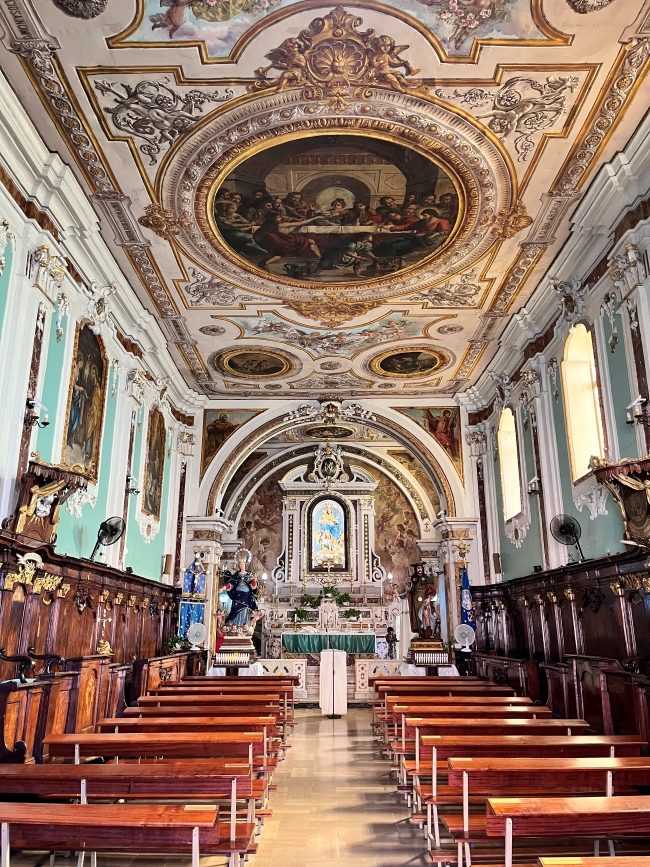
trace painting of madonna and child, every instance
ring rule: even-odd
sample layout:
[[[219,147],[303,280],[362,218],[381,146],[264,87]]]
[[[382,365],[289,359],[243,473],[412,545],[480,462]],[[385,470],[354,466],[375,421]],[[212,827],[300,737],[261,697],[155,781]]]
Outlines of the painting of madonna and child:
[[[273,145],[241,162],[214,190],[213,203],[215,222],[223,242],[243,260],[277,276],[304,281],[354,283],[394,273],[434,257],[451,236],[459,218],[459,198],[450,175],[429,158],[405,146],[365,136],[328,135]]]

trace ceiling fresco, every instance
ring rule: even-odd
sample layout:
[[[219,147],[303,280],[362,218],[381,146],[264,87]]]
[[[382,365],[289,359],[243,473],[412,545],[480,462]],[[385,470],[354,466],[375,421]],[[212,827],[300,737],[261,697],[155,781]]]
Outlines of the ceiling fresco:
[[[519,312],[569,235],[571,213],[600,165],[625,144],[647,108],[641,91],[650,62],[650,0],[359,0],[341,7],[315,0],[0,0],[0,38],[4,71],[48,145],[72,165],[92,200],[106,241],[142,301],[160,323],[172,355],[191,390],[208,398],[437,397],[439,407],[470,387],[487,368],[508,321]]]

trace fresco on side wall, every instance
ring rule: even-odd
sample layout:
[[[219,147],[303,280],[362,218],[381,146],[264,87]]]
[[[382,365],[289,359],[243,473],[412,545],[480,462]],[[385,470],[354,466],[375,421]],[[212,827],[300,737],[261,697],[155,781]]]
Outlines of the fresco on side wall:
[[[75,346],[69,392],[62,460],[65,466],[83,467],[82,474],[96,482],[99,463],[100,447],[104,416],[105,393],[107,376],[107,362],[101,340],[92,331],[88,325],[78,326],[75,338]]]
[[[147,432],[146,456],[142,498],[142,511],[160,522],[166,445],[166,430],[163,416],[158,408],[154,407],[150,411]]]
[[[242,545],[252,552],[251,570],[256,577],[265,572],[270,577],[282,549],[282,493],[278,483],[286,472],[286,467],[277,471],[259,486],[247,504],[240,518],[238,529],[238,537]]]
[[[415,514],[404,494],[390,479],[382,474],[377,476],[378,486],[374,493],[375,507],[375,550],[385,570],[393,573],[393,581],[399,592],[403,591],[410,572],[410,565],[421,561],[421,552],[417,543],[419,536],[419,528]]]
[[[395,450],[389,449],[387,454],[397,460],[413,477],[427,494],[436,513],[440,507],[440,497],[439,493],[424,467],[421,463],[415,456],[404,450]]]
[[[297,0],[233,0],[227,3],[216,0],[140,0],[144,14],[129,41],[177,43],[203,41],[208,57],[226,57],[246,30],[272,12],[293,5]],[[392,6],[411,15],[435,33],[449,56],[461,56],[469,54],[476,39],[521,40],[540,39],[544,36],[531,14],[531,0],[386,0],[387,12]]]
[[[424,408],[398,409],[404,414],[415,421],[433,437],[449,456],[461,479],[463,478],[463,469],[460,413],[458,407]]]
[[[203,476],[212,459],[224,443],[236,430],[253,417],[258,414],[259,410],[206,410],[204,414],[201,471],[201,476]]]

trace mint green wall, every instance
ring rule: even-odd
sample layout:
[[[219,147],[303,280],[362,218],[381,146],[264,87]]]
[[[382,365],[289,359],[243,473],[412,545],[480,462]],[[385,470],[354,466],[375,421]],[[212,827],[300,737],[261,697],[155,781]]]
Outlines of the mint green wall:
[[[608,515],[600,516],[591,521],[587,508],[580,511],[574,506],[570,465],[564,413],[561,376],[557,377],[558,401],[552,401],[561,484],[564,513],[575,517],[582,529],[581,545],[586,558],[605,556],[607,552],[616,553],[626,549],[620,543],[624,530],[618,507],[610,497],[607,503]]]
[[[5,318],[11,281],[13,261],[14,257],[14,247],[13,242],[9,240],[6,245],[4,253],[5,265],[2,275],[0,277],[0,332],[1,334]]]
[[[500,471],[500,457],[495,463],[495,481],[503,580],[530,574],[535,565],[543,565],[543,560],[538,498],[529,496],[527,492],[527,481],[534,476],[534,457],[532,439],[532,432],[529,427],[525,431],[518,417],[517,424],[518,444],[524,455],[527,477],[522,479],[522,494],[527,500],[527,507],[531,522],[521,547],[517,548],[506,536],[503,515],[503,506]]]
[[[162,558],[165,553],[165,523],[169,501],[170,474],[171,460],[166,454],[163,478],[163,492],[161,504],[161,527],[159,533],[148,543],[143,537],[136,519],[136,514],[140,504],[140,495],[133,495],[131,499],[127,527],[126,557],[124,566],[131,566],[135,574],[152,579],[160,580],[162,569]],[[143,430],[136,429],[136,436],[134,444],[134,451],[133,468],[139,468],[143,446]],[[144,484],[144,472],[142,471],[137,480],[137,487],[142,489]]]
[[[111,473],[116,470],[112,465],[112,455],[115,433],[116,406],[117,398],[112,396],[110,388],[106,388],[107,394],[100,457],[100,471],[96,505],[85,505],[80,518],[76,519],[70,516],[64,507],[61,511],[61,516],[56,543],[56,551],[76,557],[89,557],[95,544],[100,523],[108,517],[106,504]],[[66,407],[62,405],[59,411],[64,412]]]
[[[621,316],[617,313],[614,317],[619,336],[618,344],[614,353],[607,352],[607,363],[611,386],[611,393],[616,430],[619,446],[620,457],[638,457],[635,425],[627,425],[625,421],[626,417],[626,409],[635,395],[631,397],[624,343],[622,336],[626,324],[622,322]],[[603,327],[606,345],[611,337],[612,330],[608,317],[603,318]]]
[[[55,426],[54,422],[57,411],[64,415],[67,401],[67,392],[61,392],[66,342],[70,328],[74,337],[74,322],[72,326],[66,319],[64,335],[58,343],[56,337],[56,322],[52,315],[46,360],[46,367],[43,378],[42,402],[48,409],[51,423],[47,428],[39,429],[36,442],[36,448],[44,461],[58,464],[62,455],[53,453]]]

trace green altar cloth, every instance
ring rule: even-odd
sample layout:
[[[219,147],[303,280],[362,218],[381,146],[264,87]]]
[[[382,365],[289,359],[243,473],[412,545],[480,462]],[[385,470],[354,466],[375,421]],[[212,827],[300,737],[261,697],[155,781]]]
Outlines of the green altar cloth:
[[[295,654],[312,654],[319,653],[323,650],[330,649],[344,650],[347,654],[374,654],[376,650],[376,640],[374,634],[326,633],[296,633],[282,633],[282,649],[288,653]]]

